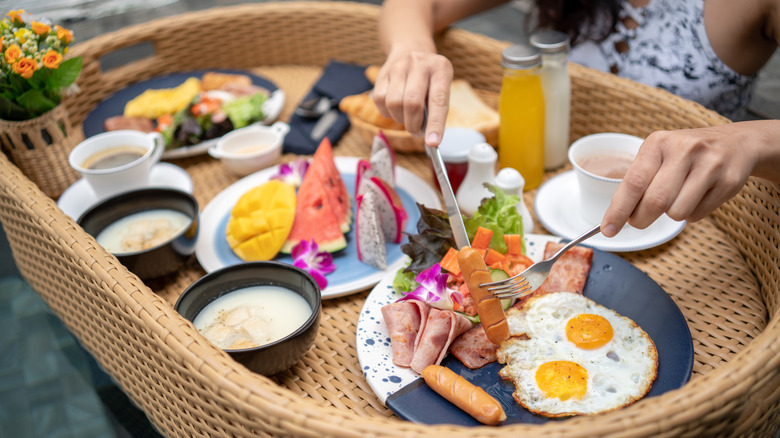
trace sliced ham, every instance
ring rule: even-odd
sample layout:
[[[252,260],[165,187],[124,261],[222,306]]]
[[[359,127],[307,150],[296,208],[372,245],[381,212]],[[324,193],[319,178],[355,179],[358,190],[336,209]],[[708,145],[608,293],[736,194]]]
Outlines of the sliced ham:
[[[417,372],[421,373],[423,369],[429,365],[435,364],[438,365],[446,355],[450,344],[459,336],[474,325],[464,316],[452,311],[433,308],[429,312],[425,327],[418,340],[410,367]]]
[[[496,353],[499,347],[488,339],[480,323],[464,333],[451,344],[449,351],[466,366],[471,369],[477,369],[498,359]]]
[[[382,307],[381,311],[390,336],[393,355],[393,361],[396,365],[404,367],[409,367],[414,354],[415,346],[419,341],[420,335],[428,318],[430,306],[420,301],[414,300],[407,300],[386,305]]]
[[[560,259],[553,265],[549,276],[535,293],[540,295],[551,292],[559,292],[564,291],[582,293],[592,264],[593,254],[593,249],[580,246],[575,246],[562,255]],[[552,256],[564,246],[564,243],[551,242],[547,242],[544,254],[544,258],[546,259]]]
[[[135,117],[115,116],[107,118],[104,122],[104,128],[106,131],[123,130],[135,130],[143,132],[153,132],[155,128],[153,121],[147,118],[139,117]]]

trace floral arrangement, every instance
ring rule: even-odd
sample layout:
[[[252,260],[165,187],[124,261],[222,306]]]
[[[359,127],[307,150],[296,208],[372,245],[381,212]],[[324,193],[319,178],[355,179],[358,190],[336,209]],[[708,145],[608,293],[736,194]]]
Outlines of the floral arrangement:
[[[27,120],[40,116],[58,105],[65,90],[73,84],[80,74],[83,61],[79,57],[63,60],[73,39],[73,33],[64,27],[53,25],[44,20],[38,22],[21,10],[11,10],[0,22],[0,48],[2,52],[0,59],[0,119],[11,120]]]

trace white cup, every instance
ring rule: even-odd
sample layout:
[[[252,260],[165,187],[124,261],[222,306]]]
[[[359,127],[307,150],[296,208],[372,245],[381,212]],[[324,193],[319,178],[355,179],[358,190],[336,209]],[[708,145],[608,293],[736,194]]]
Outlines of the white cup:
[[[587,165],[588,160],[594,160],[600,163],[608,163],[611,157],[624,157],[634,159],[644,139],[629,135],[617,133],[599,133],[583,137],[571,144],[568,153],[568,158],[575,170],[578,179],[580,204],[577,210],[585,220],[594,225],[601,222],[614,194],[623,178],[615,178],[593,173],[593,168]]]
[[[153,166],[158,163],[165,149],[165,143],[163,137],[158,133],[145,133],[133,130],[119,130],[98,134],[83,141],[73,148],[69,155],[69,164],[82,175],[97,197],[101,198],[138,188],[148,186],[150,172]]]

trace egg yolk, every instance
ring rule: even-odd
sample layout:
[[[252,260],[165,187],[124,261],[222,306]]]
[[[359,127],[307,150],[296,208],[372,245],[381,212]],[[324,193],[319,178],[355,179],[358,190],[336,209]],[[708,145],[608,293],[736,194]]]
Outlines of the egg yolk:
[[[536,381],[539,388],[548,398],[558,398],[563,401],[573,398],[580,399],[585,395],[587,388],[588,374],[586,369],[579,364],[569,361],[552,361],[540,365],[536,372]]]
[[[573,343],[579,348],[589,350],[600,348],[608,343],[613,338],[613,328],[607,319],[601,316],[593,314],[581,314],[568,321],[566,328],[567,339]]]

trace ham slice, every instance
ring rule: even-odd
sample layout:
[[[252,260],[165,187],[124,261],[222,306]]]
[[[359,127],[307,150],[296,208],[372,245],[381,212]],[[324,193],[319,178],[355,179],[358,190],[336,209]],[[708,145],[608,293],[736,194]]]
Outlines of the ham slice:
[[[575,246],[568,251],[553,265],[549,276],[533,295],[539,295],[551,292],[559,292],[564,291],[582,293],[592,264],[593,254],[593,249],[579,246]],[[552,242],[547,242],[544,254],[545,259],[551,257],[565,245],[564,243]]]
[[[456,339],[450,346],[449,351],[466,366],[471,369],[476,369],[497,360],[497,351],[499,346],[490,342],[480,324],[475,326]]]
[[[420,374],[426,366],[434,364],[438,365],[446,355],[449,345],[459,336],[474,325],[463,315],[447,310],[432,308],[429,313],[425,327],[417,341],[413,358],[410,367]]]
[[[396,365],[404,367],[409,367],[413,358],[415,347],[423,330],[428,318],[428,314],[431,307],[425,303],[415,300],[407,300],[386,305],[382,307],[381,311],[390,336],[393,355],[393,361]]]

